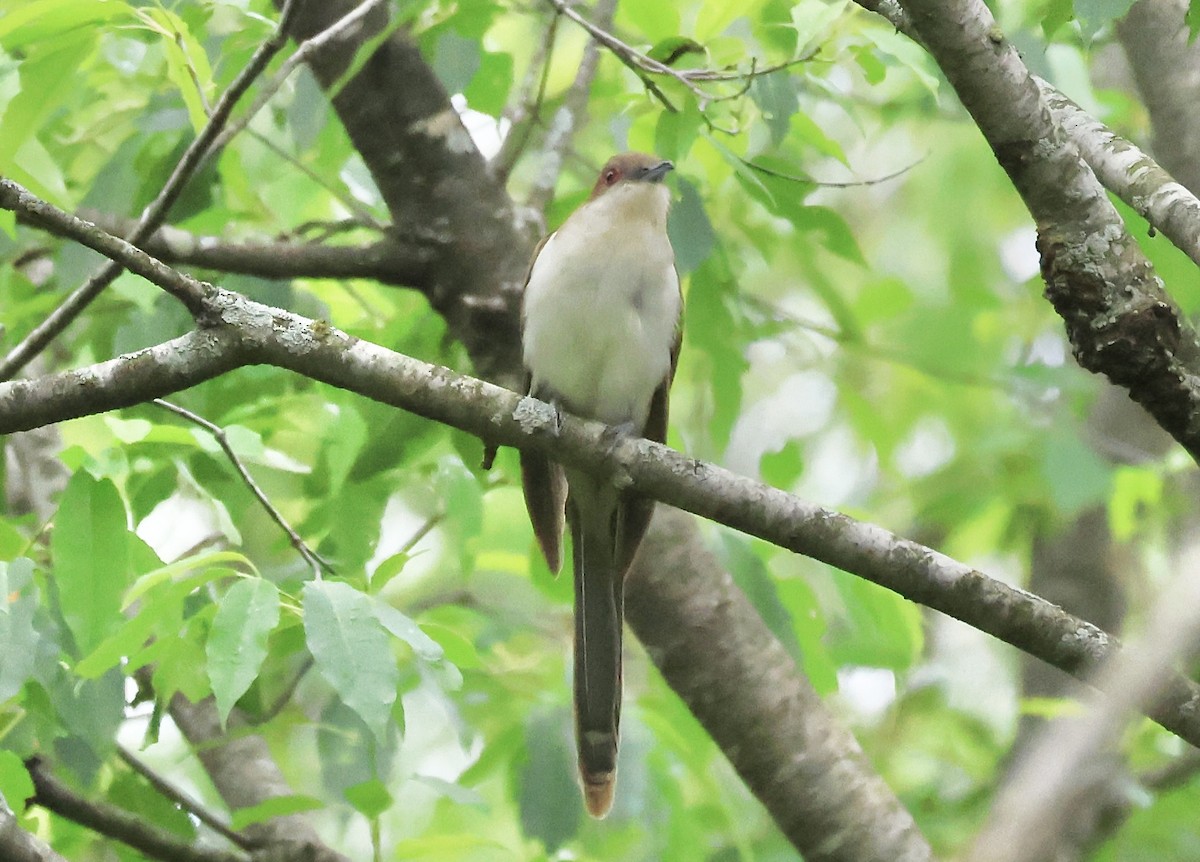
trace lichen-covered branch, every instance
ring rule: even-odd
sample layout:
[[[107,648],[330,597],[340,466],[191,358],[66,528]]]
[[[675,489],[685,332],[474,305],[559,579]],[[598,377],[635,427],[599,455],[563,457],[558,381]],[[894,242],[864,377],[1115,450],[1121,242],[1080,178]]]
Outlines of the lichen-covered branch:
[[[1077,360],[1085,369],[1104,374],[1123,387],[1194,457],[1200,460],[1200,348],[1195,331],[1165,291],[1093,174],[1061,127],[1056,124],[1032,76],[981,0],[901,0],[913,30],[938,63],[983,134],[1036,221],[1046,295],[1064,321]]]

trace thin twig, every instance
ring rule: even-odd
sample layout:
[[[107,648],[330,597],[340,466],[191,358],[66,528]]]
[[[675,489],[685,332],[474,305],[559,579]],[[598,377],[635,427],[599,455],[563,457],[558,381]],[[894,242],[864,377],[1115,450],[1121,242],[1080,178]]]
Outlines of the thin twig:
[[[307,655],[291,678],[268,708],[261,716],[251,718],[248,714],[245,719],[253,725],[258,726],[268,723],[280,713],[290,701],[303,678],[314,665],[314,660],[311,655]]]
[[[131,245],[139,245],[161,225],[188,182],[198,169],[227,121],[234,106],[286,41],[288,28],[299,4],[297,0],[287,0],[275,30],[257,49],[249,62],[219,99],[208,122],[187,148],[156,198],[144,209],[128,239]],[[0,381],[10,379],[78,317],[102,291],[118,277],[124,268],[110,259],[18,344],[0,363]]]
[[[251,492],[258,500],[268,514],[288,536],[291,543],[313,570],[315,579],[321,580],[323,571],[333,574],[333,568],[327,561],[309,547],[278,510],[272,504],[233,449],[223,428],[196,414],[178,405],[160,398],[154,399],[153,403],[203,428],[213,436]]]
[[[282,64],[280,68],[263,86],[245,114],[231,124],[216,140],[212,148],[214,153],[220,152],[235,136],[239,134],[276,93],[295,69],[314,53],[322,49],[329,43],[348,35],[370,11],[381,4],[384,0],[366,0],[324,30],[301,43],[293,54]]]
[[[576,23],[642,78],[649,85],[648,73],[673,78],[693,94],[700,103],[702,111],[709,103],[735,98],[743,94],[753,80],[810,60],[815,52],[761,69],[753,68],[749,71],[722,71],[707,69],[677,70],[637,50],[608,31],[588,20],[578,13],[563,0],[548,0],[558,11]],[[725,83],[729,82],[746,82],[746,86],[732,94],[714,95],[701,88],[698,83]],[[651,91],[671,110],[675,110],[656,87]]]
[[[259,845],[246,836],[235,831],[199,802],[167,781],[125,746],[117,744],[117,755],[132,769],[148,781],[158,793],[190,814],[235,845],[245,850],[253,850]]]
[[[927,156],[923,156],[904,167],[880,177],[865,180],[841,182],[831,182],[821,181],[805,176],[791,174],[767,167],[744,158],[737,157],[746,167],[772,177],[791,182],[825,188],[851,188],[881,184],[906,174],[924,161]]]
[[[250,128],[247,132],[261,144],[269,149],[303,174],[311,181],[318,185],[356,217],[356,221],[363,226],[382,232],[386,230],[386,224],[379,220],[368,208],[342,189],[337,188],[333,183],[322,177],[297,158],[266,136]]]
[[[499,151],[492,160],[489,167],[500,182],[505,182],[531,138],[533,127],[540,119],[540,112],[545,96],[560,16],[556,13],[551,19],[537,52],[530,62],[530,69],[522,88],[522,95],[507,118],[512,125],[512,131],[506,137]]]
[[[445,519],[445,512],[439,511],[428,518],[413,534],[396,553],[408,555],[417,544]]]
[[[551,122],[540,157],[540,163],[535,180],[526,201],[528,207],[538,213],[544,212],[552,198],[564,160],[578,129],[583,125],[590,91],[599,63],[599,43],[594,40],[588,42],[576,76]],[[593,11],[600,26],[611,26],[616,7],[616,0],[598,0]]]

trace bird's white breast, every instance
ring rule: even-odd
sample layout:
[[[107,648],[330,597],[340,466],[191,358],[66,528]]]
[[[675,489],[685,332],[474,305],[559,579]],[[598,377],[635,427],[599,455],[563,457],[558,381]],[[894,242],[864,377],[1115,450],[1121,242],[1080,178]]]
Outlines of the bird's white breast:
[[[671,349],[681,308],[678,278],[665,226],[670,193],[661,184],[635,182],[615,187],[578,210],[545,244],[533,266],[525,294],[523,351],[525,364],[533,376],[535,391],[548,388],[564,400],[567,410],[613,425],[632,423],[640,429],[645,423],[652,394],[668,375]]]

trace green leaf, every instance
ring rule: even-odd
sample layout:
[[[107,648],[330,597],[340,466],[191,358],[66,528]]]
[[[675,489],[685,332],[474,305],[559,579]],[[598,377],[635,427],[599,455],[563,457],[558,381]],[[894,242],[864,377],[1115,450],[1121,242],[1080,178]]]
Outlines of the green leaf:
[[[690,273],[708,258],[715,245],[715,235],[696,187],[681,177],[678,181],[681,198],[671,211],[668,223],[668,231],[676,256],[676,264],[681,275]]]
[[[474,643],[457,630],[438,623],[426,622],[424,626],[424,632],[442,647],[448,660],[458,668],[475,668],[481,666],[481,660]]]
[[[750,91],[755,101],[759,106],[771,137],[772,143],[777,146],[782,142],[792,128],[791,119],[799,110],[799,100],[795,82],[790,75],[783,72],[777,72],[755,78]]]
[[[1094,37],[1099,30],[1112,22],[1124,17],[1136,0],[1074,0],[1074,8],[1076,17],[1080,25],[1080,29],[1085,39],[1089,41]]]
[[[1119,466],[1113,473],[1112,489],[1108,504],[1108,522],[1114,538],[1119,542],[1127,542],[1133,539],[1147,512],[1155,511],[1161,504],[1163,492],[1163,478],[1153,470],[1130,466]]]
[[[751,601],[768,627],[794,660],[799,661],[801,657],[791,615],[779,599],[775,583],[763,561],[755,554],[750,540],[727,532],[722,534],[722,548],[724,561],[735,582]]]
[[[924,641],[921,613],[919,607],[885,588],[834,570],[833,581],[842,600],[841,613],[836,616],[831,614],[828,642],[834,657],[839,663],[901,670],[909,668],[920,656]]]
[[[87,654],[123,622],[121,596],[126,585],[129,567],[129,548],[125,508],[115,486],[108,480],[95,480],[87,471],[78,471],[69,482],[56,515],[51,547],[60,607],[81,654]]]
[[[659,40],[646,54],[651,58],[665,65],[670,66],[686,55],[693,54],[703,57],[706,53],[703,45],[690,38],[679,36],[674,36]]]
[[[274,797],[256,805],[237,809],[232,812],[230,827],[236,831],[257,823],[265,822],[275,817],[320,810],[326,807],[321,800],[311,796],[296,794]]]
[[[1113,467],[1084,442],[1071,433],[1053,433],[1046,441],[1042,454],[1042,470],[1049,484],[1051,500],[1058,512],[1064,515],[1072,515],[1105,499],[1108,495],[1111,487]]]
[[[445,508],[447,518],[447,526],[457,528],[460,543],[464,540],[478,535],[482,529],[483,513],[482,492],[478,480],[457,456],[448,455],[439,459],[434,481],[435,492]]]
[[[42,155],[45,151],[37,136],[52,113],[68,102],[68,96],[77,85],[80,60],[89,52],[94,36],[83,31],[57,43],[54,51],[39,51],[20,64],[20,91],[10,99],[0,119],[0,169],[9,173],[19,151],[35,159],[39,164],[30,164],[25,159],[27,169],[36,169],[44,160],[26,146],[35,144]],[[1,26],[8,16],[0,19]],[[47,154],[45,159],[54,162]]]
[[[465,90],[481,66],[481,47],[478,39],[465,38],[457,33],[451,31],[441,34],[436,43],[432,64],[435,74],[449,93],[459,93]]]
[[[396,700],[399,671],[384,628],[375,614],[375,602],[368,596],[341,582],[322,581],[306,583],[303,594],[304,621],[307,643],[321,674],[346,704],[357,713],[379,741],[384,739],[392,708]]]
[[[205,108],[205,96],[212,96],[213,82],[212,70],[203,47],[179,15],[162,7],[138,10],[137,14],[147,29],[161,36],[167,63],[168,76],[177,89],[186,108],[193,130],[199,132],[207,124],[208,118]]]
[[[368,438],[368,428],[359,411],[348,405],[339,405],[335,417],[325,432],[325,445],[322,451],[331,495],[340,493],[348,476]]]
[[[396,860],[427,859],[438,860],[488,858],[496,857],[496,850],[500,853],[499,858],[511,858],[513,854],[511,847],[494,838],[457,832],[456,834],[443,834],[400,841],[394,846],[391,858]]]
[[[39,42],[53,39],[69,32],[91,27],[97,24],[129,16],[132,10],[128,4],[117,0],[26,0],[20,4],[9,4],[0,18],[0,43],[7,51],[12,52]]]
[[[922,85],[934,96],[938,95],[940,79],[934,70],[934,65],[927,52],[909,39],[890,28],[878,28],[872,27],[861,30],[862,36],[871,41],[882,54],[895,60],[903,67],[909,70]]]
[[[231,709],[257,677],[268,650],[268,636],[278,622],[280,613],[279,592],[273,583],[261,578],[247,578],[235,583],[222,598],[209,633],[206,648],[208,673],[221,721],[225,722]]]
[[[371,819],[376,819],[390,808],[394,803],[394,799],[383,782],[377,779],[372,779],[347,788],[343,792],[344,797],[358,812]]]
[[[490,52],[484,51],[481,56],[481,60],[478,70],[463,93],[470,108],[493,116],[500,116],[506,107],[513,82],[513,56],[508,53]]]
[[[32,595],[21,595],[32,582],[33,562],[26,558],[18,558],[10,562],[0,561],[0,656],[5,657],[0,663],[0,702],[6,701],[18,693],[32,674],[40,637],[33,625],[36,598]]]
[[[21,811],[25,800],[33,797],[35,791],[32,780],[21,758],[11,751],[0,749],[0,803],[7,803],[8,807],[16,811]]]
[[[536,713],[525,729],[525,744],[527,757],[519,775],[519,799],[521,822],[524,834],[541,840],[550,855],[577,834],[582,824],[582,805],[574,774],[575,753],[570,745],[568,735],[562,731],[570,720],[564,709]]]
[[[369,586],[374,593],[379,593],[387,583],[401,573],[412,557],[409,553],[402,553],[398,552],[382,561],[370,575]]]
[[[429,662],[441,661],[445,656],[445,651],[441,645],[422,631],[415,621],[381,599],[375,598],[373,606],[376,617],[388,631],[408,644],[421,660]]]
[[[790,440],[777,451],[765,453],[760,457],[759,472],[763,480],[773,486],[785,490],[791,487],[801,474],[804,466],[803,448],[797,440]]]
[[[184,583],[189,581],[194,589],[210,580],[228,576],[229,570],[225,564],[242,564],[252,572],[256,571],[250,560],[242,554],[230,551],[219,551],[191,555],[149,572],[139,577],[125,594],[121,609],[126,609],[149,592],[168,582]]]

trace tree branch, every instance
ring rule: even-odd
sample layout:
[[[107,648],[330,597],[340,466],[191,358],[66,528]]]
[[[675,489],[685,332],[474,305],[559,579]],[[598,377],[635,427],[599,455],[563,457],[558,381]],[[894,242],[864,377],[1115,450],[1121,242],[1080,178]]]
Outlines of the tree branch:
[[[600,52],[597,40],[589,40],[585,46],[582,60],[573,82],[551,120],[544,145],[539,155],[539,164],[534,182],[525,203],[535,212],[542,213],[553,198],[555,188],[566,154],[577,131],[586,120],[586,110],[592,83],[598,67]],[[599,27],[610,28],[616,9],[616,0],[599,0],[592,12]]]
[[[1103,762],[1103,753],[1111,749],[1133,714],[1156,700],[1177,664],[1187,661],[1200,645],[1200,580],[1186,567],[1158,596],[1139,639],[1111,657],[1097,674],[1095,684],[1113,695],[1101,702],[1095,698],[1086,713],[1051,725],[1027,748],[1013,777],[995,801],[987,825],[978,833],[967,862],[1033,862],[1054,857],[1064,839],[1067,825],[1077,821],[1079,808],[1087,803],[1093,784],[1097,761]]]
[[[346,245],[293,241],[233,242],[221,237],[199,235],[171,226],[165,226],[146,238],[138,247],[166,263],[183,264],[224,272],[281,280],[296,278],[371,279],[384,284],[411,287],[424,291],[428,287],[431,263],[437,252],[436,246],[422,240],[390,235],[369,244]],[[114,235],[128,240],[133,222],[102,212],[84,211],[79,214]],[[60,235],[53,224],[37,223],[39,227]]]
[[[627,620],[672,688],[679,693],[789,839],[808,862],[916,862],[932,858],[931,849],[906,810],[868,762],[856,739],[824,704],[754,608],[700,539],[691,517],[661,506],[627,581]]]
[[[31,833],[21,828],[14,812],[4,803],[0,801],[0,857],[9,862],[66,862],[68,861]]]
[[[25,762],[35,787],[34,803],[103,835],[114,838],[152,858],[172,862],[249,862],[250,857],[241,850],[226,851],[196,846],[165,830],[146,822],[143,816],[106,804],[92,801],[74,792],[50,773],[43,759],[35,757]]]
[[[181,808],[234,845],[245,850],[251,850],[257,845],[244,835],[234,831],[205,807],[162,777],[128,749],[118,743],[117,752],[122,761],[152,785],[159,794]]]
[[[524,224],[500,181],[489,170],[451,104],[448,95],[412,40],[400,29],[390,28],[387,8],[375,8],[353,34],[315,53],[308,61],[316,79],[331,97],[334,109],[380,191],[398,231],[432,241],[441,251],[430,264],[428,298],[467,350],[477,371],[483,376],[516,384],[520,376],[518,310],[528,256],[534,244],[533,224]],[[299,40],[320,32],[356,5],[350,0],[303,4],[293,29]],[[360,50],[387,32],[365,63],[356,59]],[[352,67],[358,71],[346,81]]]
[[[231,712],[224,730],[212,697],[195,704],[177,693],[169,705],[171,717],[191,744],[218,792],[231,810],[252,807],[272,798],[289,795],[293,792],[271,754],[266,741],[262,736],[237,732],[246,726],[237,709]],[[347,858],[325,845],[306,816],[299,814],[287,814],[247,826],[243,832],[257,844],[294,851],[280,857],[286,859],[294,857],[309,862],[350,862]]]
[[[270,517],[288,537],[291,544],[309,566],[316,580],[320,580],[324,571],[333,572],[330,564],[306,544],[302,538],[273,504],[255,480],[232,446],[224,429],[201,416],[173,403],[156,397],[154,404],[204,429],[213,437],[251,493]]]
[[[1079,365],[1121,384],[1192,456],[1200,461],[1200,349],[1195,332],[1166,293],[1101,187],[1060,127],[1053,122],[1035,82],[981,0],[901,0],[912,27],[938,63],[988,141],[1038,225],[1038,243],[1047,296],[1065,323]]]
[[[498,444],[540,449],[564,463],[632,483],[646,495],[863,577],[929,607],[940,610],[1085,680],[1092,669],[1117,650],[1114,641],[1104,632],[1033,595],[1008,586],[928,548],[737,475],[644,440],[622,440],[613,445],[604,425],[568,418],[558,433],[545,405],[500,387],[404,356],[291,313],[265,306],[230,292],[212,288],[206,315],[212,326],[158,346],[84,369],[0,385],[0,434],[133,404],[200,381],[240,364],[272,364],[461,429]],[[1148,714],[1164,727],[1200,745],[1200,686],[1175,676],[1161,700]],[[105,243],[131,269],[136,265],[150,275],[196,283],[112,238]],[[85,222],[79,224],[82,238],[97,241]]]
[[[1200,201],[1184,186],[1179,183],[1142,150],[1118,136],[1047,82],[1034,78],[1057,123],[1063,128],[1102,184],[1143,216],[1154,230],[1159,231],[1200,266]]]
[[[1200,193],[1200,124],[1194,108],[1200,98],[1200,78],[1196,71],[1200,66],[1200,46],[1191,37],[1185,16],[1188,6],[1185,0],[1141,0],[1131,7],[1125,18],[1117,22],[1116,31],[1128,59],[1144,103],[1149,113],[1153,130],[1153,152],[1164,167],[1192,192]]]
[[[286,0],[279,22],[272,34],[259,46],[249,62],[219,99],[206,125],[188,146],[161,191],[142,213],[130,238],[131,244],[136,245],[161,225],[186,185],[199,167],[237,102],[286,41],[288,28],[300,3],[296,0]],[[0,362],[0,380],[10,379],[67,327],[123,270],[111,259],[88,278],[86,282],[40,324]]]

